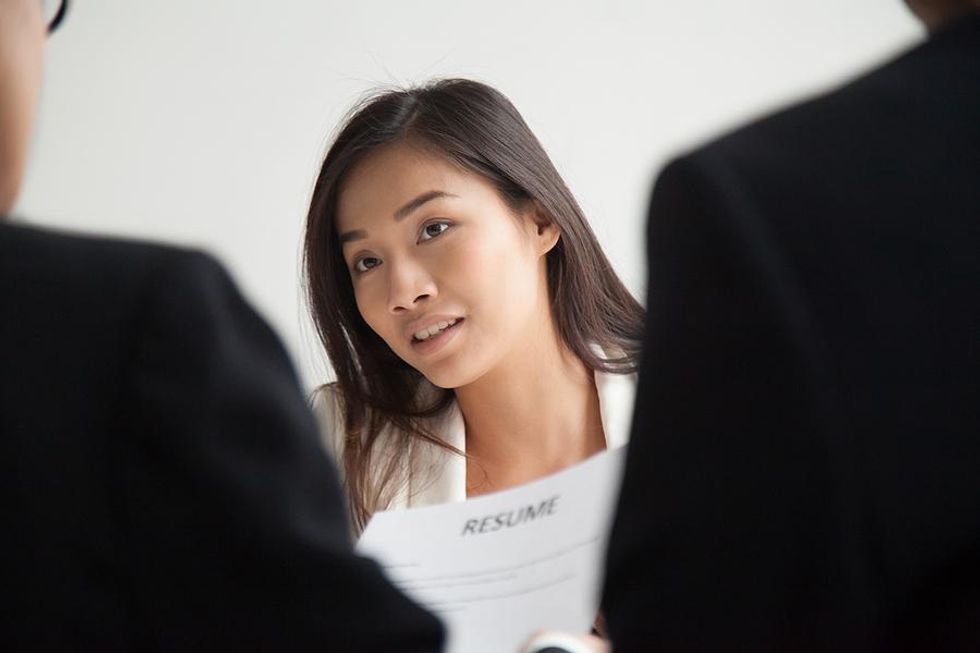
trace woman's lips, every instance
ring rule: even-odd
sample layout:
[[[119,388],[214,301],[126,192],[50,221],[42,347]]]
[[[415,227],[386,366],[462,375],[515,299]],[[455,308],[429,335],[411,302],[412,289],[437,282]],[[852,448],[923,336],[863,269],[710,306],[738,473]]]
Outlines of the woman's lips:
[[[457,318],[455,322],[433,335],[424,340],[419,340],[413,336],[411,340],[411,346],[415,352],[422,355],[426,355],[434,353],[440,350],[444,347],[452,340],[462,327],[464,322],[464,318]]]
[[[449,318],[445,319],[439,320],[433,322],[425,328],[419,330],[412,335],[413,339],[420,341],[426,340],[438,334],[456,323],[459,318]]]

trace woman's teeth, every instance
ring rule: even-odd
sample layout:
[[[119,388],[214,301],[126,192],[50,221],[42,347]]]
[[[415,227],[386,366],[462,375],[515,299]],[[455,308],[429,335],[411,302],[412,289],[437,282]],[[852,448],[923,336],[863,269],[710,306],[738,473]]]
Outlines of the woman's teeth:
[[[453,325],[459,320],[454,319],[449,321],[441,321],[425,329],[420,330],[414,334],[414,338],[419,341],[424,341],[441,332],[447,328]]]

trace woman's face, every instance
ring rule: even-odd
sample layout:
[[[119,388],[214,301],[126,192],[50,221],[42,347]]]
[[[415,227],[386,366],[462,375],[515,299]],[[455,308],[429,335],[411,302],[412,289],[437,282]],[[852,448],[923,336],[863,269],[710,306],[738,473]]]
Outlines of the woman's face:
[[[538,224],[532,210],[516,216],[489,182],[458,167],[443,158],[407,144],[395,144],[371,154],[353,169],[341,188],[337,208],[337,229],[360,313],[371,328],[406,362],[442,388],[456,388],[472,383],[508,361],[533,354],[535,341],[551,327],[544,257],[557,241],[557,231],[551,223]]]

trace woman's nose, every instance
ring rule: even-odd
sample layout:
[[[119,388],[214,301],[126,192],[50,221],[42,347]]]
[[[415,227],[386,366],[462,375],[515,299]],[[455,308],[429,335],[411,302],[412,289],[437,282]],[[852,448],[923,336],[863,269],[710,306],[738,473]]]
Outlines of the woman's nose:
[[[389,313],[399,313],[416,310],[437,295],[436,285],[432,277],[424,267],[407,261],[403,261],[396,263],[390,263],[388,267],[389,283],[388,303]]]

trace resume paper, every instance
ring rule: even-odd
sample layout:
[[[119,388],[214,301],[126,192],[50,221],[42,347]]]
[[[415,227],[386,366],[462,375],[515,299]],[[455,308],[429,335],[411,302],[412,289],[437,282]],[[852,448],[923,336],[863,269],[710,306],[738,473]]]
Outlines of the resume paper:
[[[358,552],[378,560],[390,580],[406,594],[441,618],[448,628],[448,653],[496,653],[515,651],[539,630],[551,629],[588,634],[598,611],[606,546],[617,499],[626,447],[604,451],[573,467],[525,485],[461,502],[374,514],[358,543]]]

